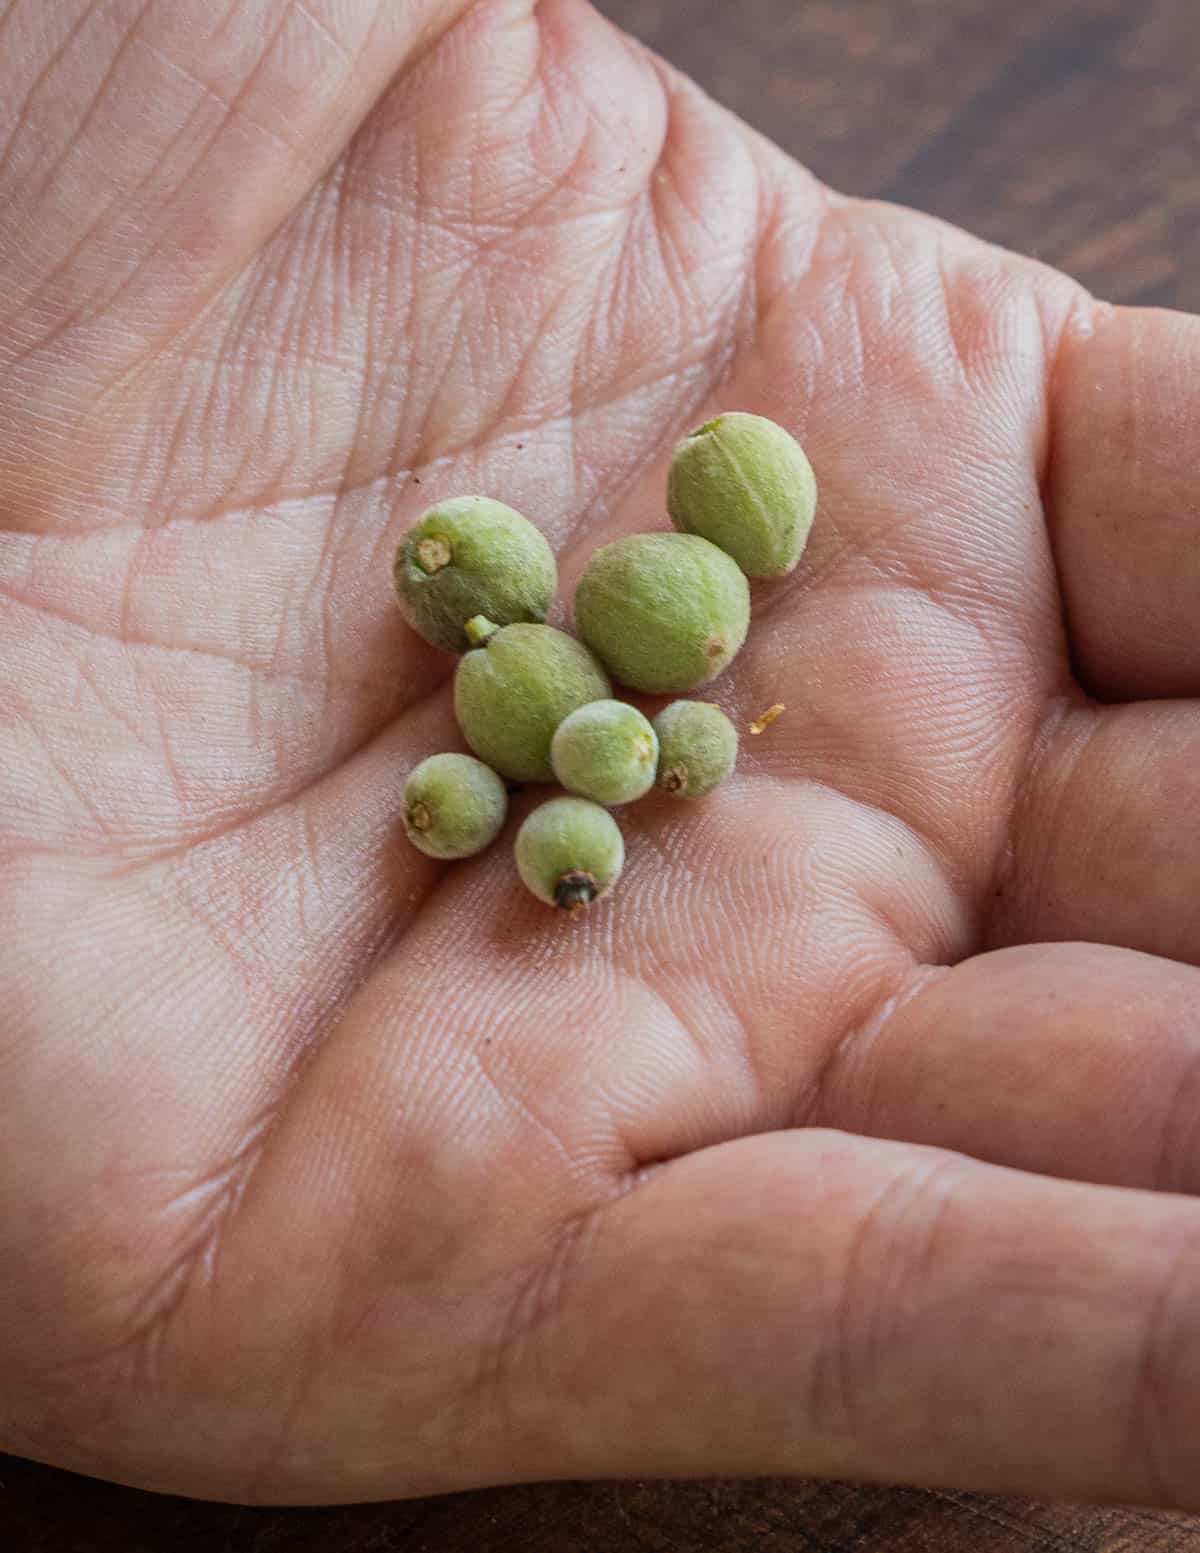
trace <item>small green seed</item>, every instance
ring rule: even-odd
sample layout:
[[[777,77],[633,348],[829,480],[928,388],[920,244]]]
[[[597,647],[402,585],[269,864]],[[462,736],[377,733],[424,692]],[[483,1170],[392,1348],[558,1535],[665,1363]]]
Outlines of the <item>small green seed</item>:
[[[578,707],[611,695],[611,686],[600,665],[585,646],[567,634],[545,625],[517,624],[502,628],[487,638],[486,645],[468,653],[459,661],[454,684],[455,711],[464,737],[475,753],[503,776],[515,782],[548,782],[554,779],[549,750],[559,723]]]
[[[394,581],[398,601],[409,624],[429,642],[443,650],[460,653],[475,645],[465,627],[473,617],[485,616],[500,626],[520,622],[542,622],[552,604],[557,584],[557,569],[552,549],[536,527],[512,508],[484,496],[449,499],[429,509],[405,535],[394,558]]]
[[[446,753],[428,757],[413,770],[406,783],[404,794],[404,821],[407,834],[413,845],[430,857],[445,860],[467,858],[487,848],[502,829],[507,811],[507,792],[498,775],[482,762],[466,754]]]
[[[687,437],[676,449],[668,479],[668,509],[675,526],[682,531],[703,536],[729,554],[749,577],[762,578],[784,576],[795,568],[807,542],[817,505],[817,487],[812,467],[800,444],[783,428],[767,418],[742,412],[729,412],[714,419]]]
[[[599,700],[578,708],[561,723],[552,740],[551,759],[555,776],[567,791],[606,805],[623,804],[640,798],[654,785],[658,756],[658,740],[651,723],[635,708],[618,700]]]
[[[528,888],[541,902],[574,912],[602,896],[617,880],[624,864],[624,847],[620,829],[607,810],[583,798],[566,797],[553,799],[532,811],[519,829],[514,848],[518,873]]]
[[[604,546],[594,554],[578,586],[574,610],[580,634],[616,679],[635,689],[651,693],[688,691],[713,680],[732,660],[745,641],[750,619],[749,587],[741,569],[723,551],[702,537],[676,533],[631,535]]]
[[[738,734],[734,725],[721,709],[711,703],[683,700],[672,703],[655,717],[654,726],[659,742],[658,786],[680,799],[705,797],[725,781],[734,769],[738,748]]]

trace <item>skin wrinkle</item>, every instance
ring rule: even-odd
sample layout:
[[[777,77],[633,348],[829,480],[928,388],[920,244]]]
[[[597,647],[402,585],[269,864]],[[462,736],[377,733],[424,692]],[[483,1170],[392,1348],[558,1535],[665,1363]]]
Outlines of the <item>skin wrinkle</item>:
[[[1060,323],[1056,333],[1051,341],[1052,348],[1046,359],[1052,363],[1058,359],[1062,341],[1074,315],[1074,310],[1082,306],[1087,297],[1080,290],[1074,293],[1072,309]],[[941,248],[937,249],[939,265],[938,271],[941,281],[941,291],[944,298],[947,293],[948,284],[952,278],[945,266]],[[1022,792],[1033,785],[1015,779],[1011,786],[1011,801],[1014,809],[1020,801]],[[1028,751],[1025,761],[1026,766],[1031,762],[1038,739],[1038,730],[1036,726],[1031,732]],[[859,543],[852,549],[863,555],[875,536],[869,536]],[[940,607],[943,601],[926,586],[920,590]],[[944,316],[953,323],[954,309],[944,305]],[[1011,816],[1008,830],[997,830],[997,836],[1013,834]],[[1039,309],[1039,315],[1045,328],[1045,313]],[[1042,438],[1043,446],[1048,443],[1049,437],[1044,433]],[[840,556],[834,567],[844,564],[844,558]],[[956,351],[962,366],[962,354],[956,344]],[[756,612],[756,618],[761,619],[763,613],[761,609]],[[1050,423],[1047,415],[1042,422],[1044,426]],[[963,616],[978,625],[973,616]],[[771,607],[772,600],[767,606],[768,612]],[[997,865],[1001,858],[998,852]],[[861,322],[858,327],[861,336]]]
[[[5,711],[28,730],[41,747],[44,757],[55,774],[79,805],[90,817],[98,832],[103,836],[108,830],[107,822],[82,783],[76,779],[68,764],[60,759],[53,751],[48,740],[40,733],[32,708],[15,706],[10,702]]]
[[[758,180],[761,234],[752,265],[748,265],[748,290],[754,301],[752,324],[743,338],[760,341],[774,337],[774,320],[798,294],[811,275],[814,259],[832,226],[834,213],[857,204],[833,191],[810,174],[802,174],[806,180],[806,199],[798,203],[786,181],[777,174],[769,184],[760,168]],[[811,221],[799,222],[796,210],[797,203],[801,210],[814,205]],[[809,375],[805,384],[805,402],[812,402],[815,378]],[[802,241],[784,242],[796,225],[803,225]],[[814,326],[813,332],[818,342],[823,338]],[[735,370],[740,364],[736,354],[732,365]],[[779,154],[771,147],[772,159]],[[814,373],[822,363],[814,363]],[[766,197],[766,215],[762,214]]]
[[[225,270],[195,301],[191,317],[183,318],[150,349],[101,386],[101,397],[109,395],[148,370],[183,331],[195,325],[218,297],[222,289],[233,280],[246,261],[244,253],[234,268]],[[226,114],[215,133],[201,150],[184,181],[202,164],[226,129],[231,117],[238,113],[247,93],[258,79],[270,51],[286,25],[290,9],[298,0],[286,0],[278,21],[249,76],[229,101]],[[73,331],[78,325],[78,315],[72,315],[56,330],[9,363],[10,369],[27,357],[52,345],[67,330]],[[124,36],[104,82],[111,80],[123,52],[130,47],[145,18],[157,0],[147,0],[133,26]],[[160,252],[155,245],[144,255],[133,272],[116,292],[108,298],[105,307],[111,310],[142,273],[147,262]],[[95,226],[103,220],[106,210],[78,243],[66,260],[51,276],[51,281],[66,264],[74,261]],[[359,118],[348,126],[346,138],[351,138],[373,106],[373,101],[366,101]],[[355,65],[365,57],[375,30],[372,25],[366,41],[356,57]],[[333,161],[332,155],[326,155],[313,169],[313,183],[321,170]],[[226,14],[226,22],[239,10],[243,0],[233,0]],[[98,90],[88,110],[89,116],[97,110],[102,95]],[[152,175],[152,170],[133,190],[136,195]],[[175,138],[180,138],[192,121],[190,116]],[[90,117],[86,117],[76,137],[86,130]],[[299,205],[305,191],[300,189],[295,203]],[[289,155],[297,156],[296,148],[288,145]],[[286,211],[280,215],[280,224],[287,215]]]
[[[513,1395],[519,1388],[514,1382],[529,1365],[522,1350],[536,1347],[536,1339],[566,1301],[573,1265],[582,1256],[606,1208],[638,1188],[639,1174],[631,1172],[613,1183],[608,1196],[589,1209],[574,1214],[558,1229],[548,1254],[535,1261],[530,1271],[519,1281],[513,1297],[503,1305],[495,1336],[485,1349],[467,1402],[478,1396],[482,1410],[497,1421],[501,1429]],[[469,1440],[469,1428],[464,1425],[461,1439]]]
[[[197,89],[201,97],[219,109],[222,115],[220,128],[201,149],[190,170],[191,175],[210,153],[218,135],[224,131],[229,119],[235,117],[247,124],[289,157],[300,161],[304,160],[301,147],[272,126],[261,121],[247,111],[244,101],[258,80],[266,58],[275,47],[286,25],[287,17],[285,12],[277,29],[264,46],[262,57],[252,73],[232,98],[225,97],[148,40],[143,40],[141,46],[166,66],[169,71]],[[167,146],[168,156],[191,126],[194,114],[181,125],[177,138]],[[144,181],[129,192],[135,195],[144,187]],[[118,292],[111,300],[109,306],[119,300],[122,293]],[[128,282],[136,280],[136,270]]]
[[[1197,1132],[1200,1125],[1188,1115],[1186,1101],[1191,1100],[1191,1111],[1195,1112],[1195,1096],[1200,1093],[1200,1046],[1187,1055],[1168,1096],[1155,1155],[1154,1181],[1163,1190],[1187,1192],[1193,1177],[1193,1161],[1200,1157]]]
[[[364,438],[364,425],[368,412],[368,386],[373,381],[375,366],[375,331],[369,327],[365,334],[365,347],[358,379],[358,399],[350,445],[350,453],[343,465],[330,519],[330,533],[337,512],[344,505],[352,488],[351,474],[356,450]],[[333,230],[339,252],[347,249],[344,226],[346,217],[345,195],[346,177],[344,170],[339,169],[333,188]],[[323,623],[323,638],[326,655],[327,686],[332,689],[332,654],[327,618]]]
[[[1172,1386],[1170,1326],[1165,1323],[1181,1320],[1171,1309],[1179,1297],[1179,1286],[1182,1276],[1200,1243],[1200,1231],[1179,1243],[1156,1298],[1146,1314],[1144,1343],[1132,1371],[1132,1381],[1126,1416],[1128,1420],[1126,1447],[1141,1466],[1149,1491],[1146,1498],[1164,1505],[1179,1502],[1181,1496],[1173,1489],[1162,1449],[1162,1436],[1171,1432],[1162,1428],[1159,1417],[1161,1405],[1156,1398]]]
[[[925,834],[898,810],[854,797],[840,788],[810,779],[808,785],[824,790],[873,818],[878,817],[900,827],[905,836],[931,866],[948,901],[958,907],[959,931],[954,942],[945,946],[948,958],[967,958],[978,949],[980,934],[977,914],[960,875],[961,871],[932,837]],[[890,939],[899,947],[907,947],[905,937],[880,907],[861,896],[859,902],[886,930]]]
[[[132,25],[125,31],[100,83],[89,103],[78,130],[46,172],[46,184],[51,186],[77,141],[86,136],[89,127],[111,90],[119,67],[136,40],[146,19],[159,0],[145,0]],[[122,191],[114,190],[113,197],[78,238],[65,257],[58,262],[44,278],[43,291],[49,289],[75,263],[83,249],[122,198]],[[87,315],[81,307],[65,317],[47,334],[9,360],[7,367],[11,371],[33,356],[41,354],[75,331]],[[129,190],[129,197],[136,197],[155,174],[152,168]],[[190,115],[166,149],[168,154],[192,123]],[[10,326],[37,301],[40,291],[19,309],[15,320],[9,320]],[[120,298],[120,286],[101,308],[100,313]]]
[[[592,1240],[603,1233],[611,1209],[655,1179],[661,1166],[659,1161],[647,1161],[612,1178],[607,1192],[583,1210],[575,1212],[560,1223],[550,1248],[518,1282],[514,1296],[503,1304],[495,1338],[487,1348],[471,1394],[479,1396],[501,1429],[519,1427],[519,1420],[509,1417],[513,1400],[530,1374],[543,1370],[542,1387],[548,1390],[555,1382],[553,1359],[540,1350],[544,1332],[553,1325],[559,1312],[571,1307],[570,1285]]]
[[[1042,492],[1048,542],[1054,565],[1064,637],[1069,654],[1072,676],[1079,692],[1094,704],[1105,700],[1102,686],[1095,683],[1075,644],[1086,639],[1080,623],[1073,618],[1071,591],[1063,585],[1062,522],[1055,499],[1052,474],[1056,466],[1055,454],[1062,449],[1062,429],[1052,414],[1047,419],[1044,460],[1039,469],[1039,488]],[[1061,403],[1065,397],[1063,389],[1070,351],[1093,342],[1102,325],[1110,325],[1117,316],[1112,305],[1083,296],[1058,336],[1050,362],[1050,404]],[[1145,436],[1139,426],[1140,406],[1144,392],[1136,380],[1140,360],[1135,352],[1133,360],[1123,365],[1134,377],[1128,396],[1129,413],[1134,419],[1126,438],[1126,457],[1131,463],[1130,484],[1138,485],[1136,465]]]
[[[1089,699],[1073,681],[1069,689],[1049,699],[1034,730],[1021,781],[1014,783],[1005,834],[1006,846],[996,859],[982,898],[988,905],[981,928],[980,949],[998,948],[1012,941],[1004,920],[1012,910],[1011,899],[1015,883],[1028,872],[1025,859],[1038,856],[1041,850],[1026,839],[1031,822],[1030,811],[1033,793],[1044,798],[1047,784],[1047,767],[1052,756],[1061,754],[1061,740],[1066,723],[1089,706]],[[1099,721],[1093,716],[1080,723],[1073,763],[1078,764],[1101,729]],[[1056,811],[1047,816],[1051,830],[1056,829],[1071,788],[1069,772],[1058,784]]]
[[[309,490],[305,500],[318,500],[331,495],[341,499],[365,492],[384,489],[421,471],[426,475],[451,466],[467,452],[478,449],[485,455],[488,448],[523,437],[531,438],[559,426],[570,427],[621,407],[631,396],[676,382],[690,367],[709,357],[708,352],[697,350],[697,363],[685,363],[614,393],[611,398],[595,400],[573,412],[568,408],[556,416],[484,429],[467,444],[449,446],[436,454],[419,450],[423,455],[398,468],[343,486],[339,480],[327,489]],[[95,536],[130,530],[162,532],[256,514],[266,518],[273,507],[297,498],[276,496],[268,500],[265,491],[261,499],[235,506],[222,505],[193,515],[176,513],[148,530],[142,522],[94,525],[74,531],[56,528],[46,531],[48,537],[89,539]],[[611,503],[617,506],[624,488],[635,483],[641,471],[640,467],[631,471],[624,485],[617,487]],[[714,390],[708,385],[694,395],[696,405],[702,404]],[[646,459],[656,456],[654,445],[647,439]],[[580,515],[580,524],[586,523],[587,513]]]
[[[550,318],[544,314],[531,344],[523,352],[523,357],[519,360],[515,369],[509,376],[509,388],[505,396],[491,411],[491,426],[483,428],[484,436],[490,428],[494,436],[495,422],[505,419],[507,410],[522,370],[522,362],[528,362],[536,352],[537,345],[553,322],[553,307],[550,308]],[[561,417],[569,426],[573,426],[576,416],[574,412],[574,398],[570,403]],[[564,287],[560,293],[560,297],[572,297],[571,287]],[[627,397],[627,390],[623,390],[615,398],[615,402],[620,402]],[[473,281],[477,280],[477,273],[473,269],[471,274],[464,279],[464,283],[468,280]],[[593,409],[608,407],[602,402],[598,405],[593,405]],[[542,428],[547,423],[544,415],[542,421]],[[485,259],[487,254],[480,257]]]
[[[1075,340],[1092,337],[1100,320],[1112,313],[1111,305],[1093,298],[1081,287],[1062,325],[1052,332],[1048,332],[1044,314],[1039,312],[1045,333],[1045,358],[1047,362],[1046,412],[1036,467],[1036,476],[1048,547],[1053,566],[1059,615],[1063,624],[1064,650],[1068,651],[1072,635],[1070,611],[1062,581],[1062,569],[1056,537],[1055,505],[1052,498],[1050,472],[1054,466],[1057,438],[1053,407],[1061,401],[1061,385],[1066,351]],[[1079,676],[1072,656],[1070,668],[1073,679],[1079,685]]]
[[[953,969],[952,965],[914,964],[906,970],[896,990],[883,998],[863,1022],[848,1027],[843,1036],[833,1045],[814,1075],[811,1088],[811,1097],[797,1114],[793,1125],[816,1127],[833,1126],[842,1109],[835,1097],[846,1082],[845,1073],[858,1090],[866,1089],[861,1101],[864,1115],[871,1115],[870,1060],[873,1049],[887,1038],[889,1025],[931,985],[939,981]]]
[[[159,0],[143,0],[131,24],[122,34],[121,39],[85,109],[79,124],[64,148],[44,170],[43,185],[50,186],[60,171],[72,147],[85,136],[112,83],[116,70],[136,39],[148,15]],[[6,145],[0,157],[0,178],[6,173],[9,156],[16,135]],[[77,28],[72,30],[57,58],[51,62],[52,66],[65,54],[79,32]],[[85,7],[80,18],[81,24],[91,19],[91,5]],[[25,111],[29,106],[33,94],[28,94],[25,101]]]
[[[110,633],[76,616],[15,595],[0,584],[0,592],[10,603],[63,624],[71,625],[95,639],[134,648],[145,648],[168,655],[192,656],[234,666],[267,681],[275,680],[302,685],[317,683],[339,685],[347,688],[381,690],[385,689],[385,681],[373,681],[366,674],[329,680],[324,673],[319,674],[277,663],[271,665],[249,663],[235,654],[211,648],[140,638],[127,628]]]
[[[4,179],[8,169],[12,151],[28,111],[59,63],[70,49],[79,33],[92,16],[92,6],[85,2],[80,6],[76,17],[63,40],[51,54],[33,81],[16,113],[13,133],[0,146],[0,180]],[[0,41],[10,20],[15,16],[17,7],[23,0],[11,0],[0,19]]]
[[[942,305],[941,320],[944,335],[953,345],[952,358],[953,366],[957,375],[957,387],[965,392],[973,392],[976,377],[971,366],[971,349],[965,338],[960,335],[956,312],[949,302],[952,282],[946,266],[945,255],[939,247],[936,254],[938,274],[940,283],[933,294]]]
[[[795,1114],[792,1126],[830,1126],[829,1118],[838,1114],[836,1103],[830,1105],[828,1096],[837,1092],[843,1071],[857,1072],[865,1062],[873,1045],[884,1034],[888,1021],[923,989],[929,975],[947,968],[912,964],[903,971],[895,985],[884,987],[876,1003],[861,1021],[849,1025],[830,1046],[811,1077],[809,1088]]]
[[[156,1389],[156,1361],[175,1314],[200,1279],[213,1280],[223,1224],[236,1207],[263,1137],[269,1130],[271,1113],[269,1109],[250,1129],[244,1141],[226,1163],[208,1170],[202,1178],[190,1181],[177,1196],[165,1202],[158,1215],[161,1220],[180,1217],[193,1222],[178,1251],[153,1286],[141,1293],[125,1324],[127,1329],[117,1347],[72,1355],[62,1368],[87,1370],[122,1355],[129,1355],[134,1375],[151,1390]],[[194,1202],[196,1213],[188,1211]]]
[[[139,856],[131,858],[129,841],[123,842],[121,863],[113,870],[114,877],[136,872],[201,846],[232,835],[276,813],[290,809],[319,785],[322,778],[304,778],[292,789],[286,789],[258,807],[234,815],[210,829],[182,831],[174,840],[155,849],[143,850]],[[391,724],[369,732],[358,744],[338,752],[323,775],[336,775],[359,754],[395,732]],[[193,648],[168,649],[157,644],[148,644],[161,651],[215,659],[244,668],[235,659]],[[420,712],[428,701],[446,691],[445,681],[431,688],[410,705],[400,717]],[[253,679],[308,681],[309,676],[247,668]],[[125,721],[119,712],[99,697],[95,680],[85,670],[81,660],[77,660],[80,675],[99,698],[106,715]],[[89,800],[85,804],[82,789],[72,781],[70,787],[99,826],[101,813]],[[151,752],[169,759],[168,746],[164,743]],[[127,722],[132,737],[144,742],[140,730]],[[106,640],[116,640],[89,629],[88,634]],[[173,781],[177,791],[183,790],[177,773]],[[55,762],[60,774],[67,780],[65,769]],[[47,746],[47,759],[53,759]],[[102,828],[107,832],[109,828],[105,821]]]
[[[333,1037],[356,988],[347,987],[335,1005],[323,1012],[319,1023],[298,1046],[264,1113],[261,1126],[256,1134],[253,1152],[247,1156],[245,1169],[237,1183],[236,1198],[215,1223],[215,1231],[205,1247],[205,1255],[215,1263],[222,1250],[222,1236],[235,1218],[243,1198],[251,1191],[257,1165],[266,1157],[274,1135],[284,1123],[287,1105],[297,1094],[303,1075],[315,1061],[325,1038]],[[423,910],[428,907],[452,875],[449,869],[427,870],[428,886],[411,901],[406,915],[395,914],[360,973],[364,979],[372,965],[395,953]],[[286,1444],[286,1429],[299,1406],[299,1400],[284,1415],[285,1433],[281,1435],[277,1449],[281,1454]],[[256,1494],[269,1469],[269,1457],[251,1480],[251,1488]]]
[[[15,14],[17,6],[22,0],[8,0],[0,12],[0,39],[2,39],[10,21]]]
[[[834,1378],[831,1385],[816,1383],[816,1390],[836,1395],[835,1407],[842,1434],[859,1443],[868,1438],[870,1428],[856,1401],[867,1388],[855,1378],[860,1372],[870,1376],[877,1367],[871,1356],[872,1348],[887,1341],[873,1330],[882,1319],[886,1331],[895,1324],[903,1330],[903,1319],[896,1316],[904,1307],[904,1281],[921,1283],[921,1260],[927,1263],[948,1203],[937,1191],[947,1174],[955,1178],[972,1166],[956,1155],[915,1160],[910,1170],[892,1177],[857,1219],[853,1233],[839,1260],[839,1294],[830,1304],[839,1317],[829,1344],[826,1363]],[[925,1200],[934,1202],[918,1246],[923,1256],[899,1280],[895,1262],[897,1223],[911,1217],[916,1204],[918,1219],[926,1219]],[[815,1417],[829,1418],[829,1402],[823,1399],[814,1404]],[[877,1268],[881,1263],[887,1270],[884,1280],[879,1280]],[[881,1254],[874,1246],[880,1238],[885,1246]]]

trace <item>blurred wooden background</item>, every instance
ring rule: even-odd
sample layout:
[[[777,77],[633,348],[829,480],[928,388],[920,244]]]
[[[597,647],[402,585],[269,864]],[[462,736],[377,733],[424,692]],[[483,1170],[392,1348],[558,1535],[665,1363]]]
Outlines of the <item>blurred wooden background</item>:
[[[912,204],[1068,271],[1108,300],[1200,310],[1200,4],[1195,0],[695,0],[600,0],[601,8],[699,80],[708,90],[842,191]]]
[[[845,191],[920,205],[992,239],[1061,266],[1110,299],[1200,309],[1200,0],[602,0],[602,8],[702,81],[713,93]],[[1148,1553],[1200,1549],[1200,1519],[1149,1511],[1050,1507],[964,1495],[784,1482],[756,1483],[545,1485],[391,1505],[329,1510],[254,1510],[189,1503],[116,1488],[11,1459],[0,1459],[0,1547],[10,1553],[380,1553],[922,1553]]]

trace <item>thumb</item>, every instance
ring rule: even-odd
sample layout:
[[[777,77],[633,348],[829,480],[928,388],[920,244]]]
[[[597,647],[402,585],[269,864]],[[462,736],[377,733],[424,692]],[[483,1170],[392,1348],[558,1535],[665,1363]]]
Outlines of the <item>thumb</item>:
[[[523,1361],[539,1387],[524,1417],[556,1475],[793,1475],[849,1477],[1081,1499],[1119,1499],[1200,1508],[1196,1445],[1200,1390],[1200,1207],[1185,1199],[1043,1179],[942,1151],[821,1131],[798,1131],[725,1143],[660,1168],[581,1231],[555,1282],[549,1316]]]

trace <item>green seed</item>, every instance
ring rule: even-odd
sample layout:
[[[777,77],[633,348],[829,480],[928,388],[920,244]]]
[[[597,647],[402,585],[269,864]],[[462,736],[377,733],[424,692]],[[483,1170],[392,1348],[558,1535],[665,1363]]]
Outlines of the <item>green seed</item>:
[[[675,453],[668,480],[668,510],[677,529],[705,537],[730,555],[749,577],[762,578],[784,576],[795,568],[808,540],[817,504],[817,486],[811,465],[799,443],[786,430],[765,417],[731,411],[702,426],[681,443]]]
[[[428,856],[445,860],[469,857],[488,847],[504,825],[508,802],[505,786],[493,770],[473,757],[455,752],[429,756],[411,772],[404,790],[404,823],[410,841]]]
[[[632,535],[604,546],[594,554],[576,590],[575,615],[581,635],[617,680],[636,689],[652,693],[688,691],[711,681],[727,666],[742,646],[749,626],[749,591],[745,576],[733,560],[703,537],[674,533]]]
[[[544,625],[518,624],[502,628],[486,638],[486,645],[466,654],[459,662],[454,681],[455,711],[463,734],[473,751],[503,776],[516,782],[548,782],[554,779],[550,757],[551,742],[560,722],[578,707],[611,695],[611,684],[589,649],[565,633]]]
[[[706,796],[724,782],[734,769],[738,748],[738,735],[734,725],[721,709],[710,703],[682,700],[671,703],[653,720],[660,747],[657,782],[661,789],[679,798],[698,798]]]
[[[599,700],[577,709],[561,723],[552,740],[551,759],[555,777],[568,791],[602,804],[621,804],[641,798],[654,784],[658,757],[658,740],[652,725],[636,708],[617,700]]]
[[[573,911],[589,904],[607,891],[620,875],[624,860],[624,847],[620,829],[607,810],[583,798],[567,797],[553,799],[531,812],[520,828],[515,843],[515,859],[521,879],[541,902]]]
[[[482,615],[502,626],[518,622],[542,622],[552,604],[557,584],[557,568],[552,550],[538,529],[518,512],[490,498],[474,496],[451,499],[429,509],[405,535],[395,555],[394,574],[396,593],[405,618],[427,641],[446,651],[461,653],[474,645],[466,630],[467,621]]]

